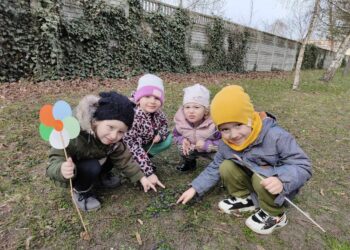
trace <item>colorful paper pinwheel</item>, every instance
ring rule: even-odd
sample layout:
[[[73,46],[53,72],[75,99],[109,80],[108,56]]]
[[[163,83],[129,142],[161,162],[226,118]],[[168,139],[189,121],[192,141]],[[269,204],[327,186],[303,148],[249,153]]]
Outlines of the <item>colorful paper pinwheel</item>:
[[[68,145],[70,140],[78,136],[80,132],[80,127],[79,123],[76,118],[72,117],[72,111],[70,106],[66,101],[61,100],[56,102],[53,106],[49,104],[44,105],[40,110],[39,117],[40,121],[39,132],[41,136],[45,141],[49,141],[51,146],[57,149],[63,149],[65,153],[66,160],[69,160],[65,149]],[[73,192],[72,179],[69,179],[71,196],[77,212],[85,231],[81,233],[81,237],[85,240],[90,240],[91,238],[78,207],[73,198]]]
[[[40,121],[39,132],[41,136],[45,141],[49,141],[51,146],[57,149],[63,149],[67,147],[70,140],[78,136],[80,132],[80,127],[79,123],[76,118],[72,117],[72,110],[70,106],[67,102],[61,100],[56,102],[53,106],[49,104],[44,105],[40,110],[40,115],[39,113]]]

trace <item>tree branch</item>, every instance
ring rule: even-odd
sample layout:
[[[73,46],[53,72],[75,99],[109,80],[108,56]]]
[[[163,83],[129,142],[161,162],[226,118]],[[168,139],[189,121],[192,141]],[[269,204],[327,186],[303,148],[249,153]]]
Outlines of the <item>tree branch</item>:
[[[340,6],[333,1],[332,0],[328,0],[329,3],[333,5],[340,10],[345,13],[349,15],[350,15],[350,10],[345,9]]]

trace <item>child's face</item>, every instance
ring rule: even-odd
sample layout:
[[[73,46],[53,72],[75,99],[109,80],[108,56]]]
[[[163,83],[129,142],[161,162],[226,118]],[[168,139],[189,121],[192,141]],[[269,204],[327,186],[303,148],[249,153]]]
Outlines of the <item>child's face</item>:
[[[121,140],[124,134],[128,131],[128,127],[121,121],[117,120],[104,120],[102,121],[95,121],[94,123],[96,135],[103,144],[108,145],[113,144]]]
[[[149,113],[153,113],[157,111],[161,106],[161,102],[157,97],[153,96],[145,96],[141,98],[140,97],[139,103],[138,103],[141,109],[145,112]]]
[[[252,131],[252,128],[246,125],[235,122],[229,122],[231,123],[226,123],[219,125],[219,131],[221,132],[222,138],[229,142],[230,143],[238,146],[243,144],[244,141],[248,138]]]
[[[207,112],[205,107],[202,105],[195,103],[186,103],[183,107],[184,113],[186,120],[196,125],[201,122],[203,118]]]

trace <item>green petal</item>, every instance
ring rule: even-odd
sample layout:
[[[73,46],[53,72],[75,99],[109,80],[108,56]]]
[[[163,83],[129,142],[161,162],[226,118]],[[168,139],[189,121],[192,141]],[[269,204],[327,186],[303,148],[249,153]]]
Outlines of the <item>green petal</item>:
[[[64,129],[68,132],[70,140],[78,136],[80,132],[80,125],[77,119],[71,116],[70,116],[63,119]]]
[[[39,130],[39,131],[41,138],[45,140],[45,141],[49,141],[49,138],[51,133],[53,129],[52,127],[45,126],[44,124],[40,123]]]

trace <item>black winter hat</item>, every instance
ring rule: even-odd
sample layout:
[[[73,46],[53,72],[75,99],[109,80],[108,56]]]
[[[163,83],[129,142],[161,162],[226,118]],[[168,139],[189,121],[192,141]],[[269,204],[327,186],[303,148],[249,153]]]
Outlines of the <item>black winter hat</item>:
[[[97,121],[106,120],[118,120],[124,122],[129,129],[131,128],[133,123],[134,117],[134,104],[125,96],[113,91],[109,92],[103,92],[99,93],[100,98],[98,102],[98,105],[95,112],[93,116]]]

